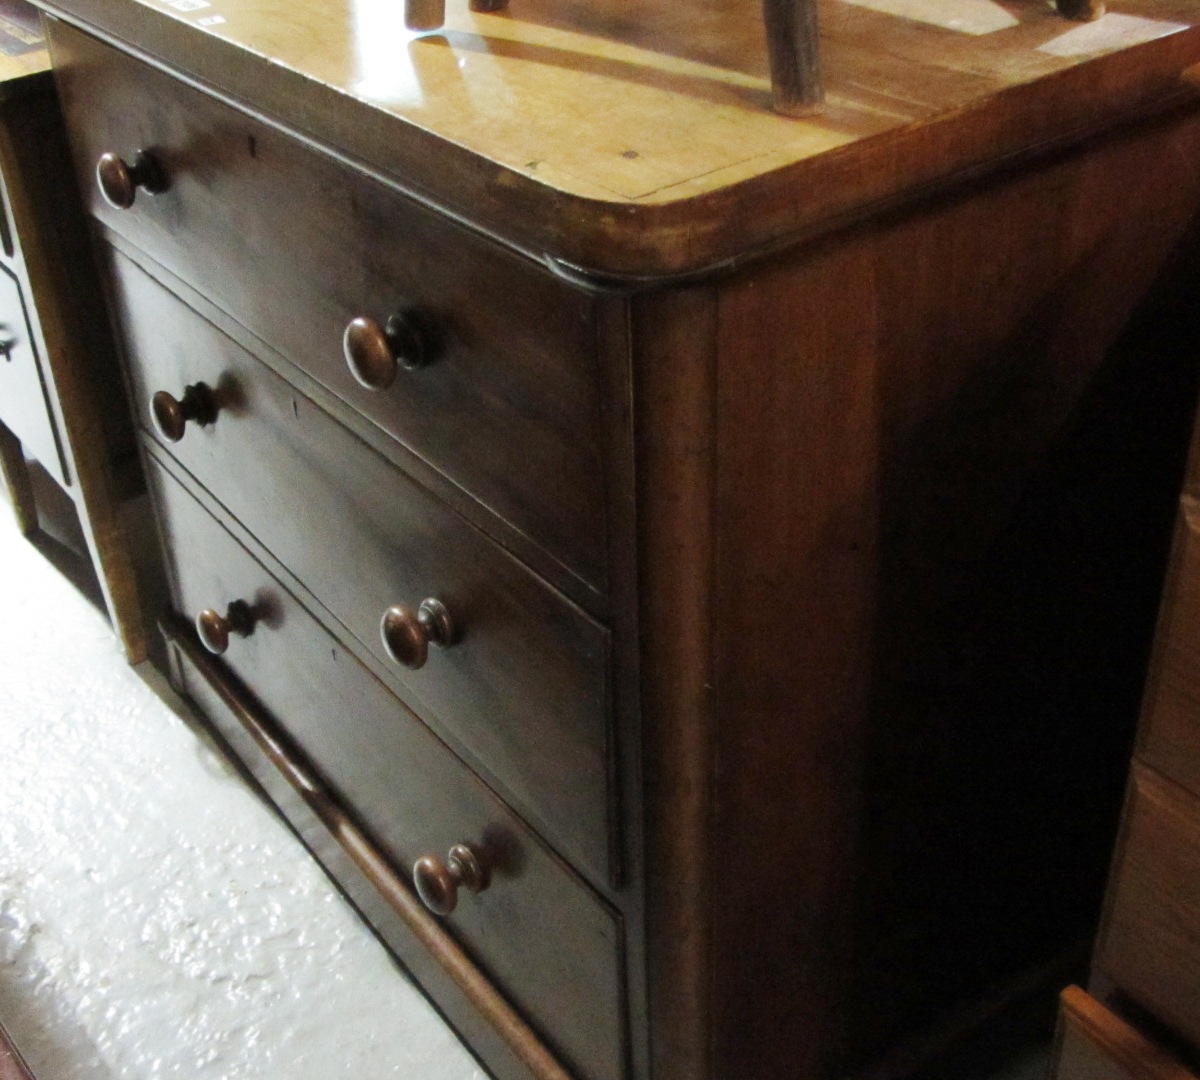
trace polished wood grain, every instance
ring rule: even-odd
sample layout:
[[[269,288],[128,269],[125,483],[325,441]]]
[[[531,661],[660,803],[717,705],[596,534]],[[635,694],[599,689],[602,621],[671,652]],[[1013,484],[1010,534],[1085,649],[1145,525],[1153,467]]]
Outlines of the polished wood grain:
[[[601,420],[593,313],[588,295],[547,279],[545,271],[457,230],[446,231],[430,214],[389,190],[265,126],[65,29],[54,36],[64,108],[74,133],[78,174],[93,212],[113,230],[137,245],[489,508],[545,548],[594,590],[607,591],[605,504],[599,427]],[[423,316],[422,341],[430,362],[402,364],[394,384],[365,387],[347,364],[342,352],[347,327],[366,318],[383,328],[400,312],[404,326]],[[152,146],[171,187],[123,211],[111,209],[90,178],[95,161],[109,148]]]
[[[1160,328],[1187,329],[1186,272],[1178,265],[1200,194],[1200,125],[1193,116],[1103,143],[801,249],[714,287],[635,301],[635,414],[648,468],[639,488],[644,726],[649,733],[649,910],[682,936],[652,945],[651,1015],[686,1044],[667,1053],[660,1075],[831,1077],[885,1064],[890,1049],[987,984],[1087,934],[1107,866],[1195,391],[1185,350],[1161,348]],[[1167,280],[1175,282],[1181,308],[1130,315]],[[1120,188],[1118,205],[1095,197]]]
[[[457,746],[588,872],[602,880],[616,877],[616,827],[610,758],[609,633],[314,406],[311,402],[171,295],[130,260],[111,254],[112,294],[124,343],[135,410],[146,426],[157,389],[201,382],[213,388],[219,408],[215,421],[163,446],[321,600],[408,701]],[[455,644],[427,650],[422,664],[396,662],[380,624],[397,604],[416,611],[425,599],[437,599],[453,615]]]
[[[772,105],[777,112],[791,116],[808,116],[820,107],[823,97],[819,59],[819,28],[815,0],[766,0],[763,6],[772,85]],[[445,22],[445,0],[404,0],[404,25],[411,31],[428,31],[441,29]],[[507,3],[493,3],[473,1],[470,6],[472,11],[493,11],[506,7]]]
[[[639,365],[634,373],[634,424],[637,449],[636,497],[640,695],[644,751],[648,1015],[655,1034],[649,1054],[653,1076],[687,1078],[707,1075],[714,1018],[711,1013],[713,924],[719,917],[712,904],[714,867],[709,832],[712,769],[719,736],[714,688],[710,678],[711,650],[718,615],[713,610],[712,583],[716,554],[712,514],[717,454],[715,397],[717,290],[699,287],[638,297],[632,305],[630,332],[638,344]]]
[[[945,5],[916,1],[903,7],[825,0],[819,7],[827,105],[820,117],[798,121],[771,112],[762,16],[758,0],[524,0],[509,12],[482,15],[451,4],[443,32],[414,36],[403,28],[400,3],[366,0],[344,13],[316,0],[280,5],[279,0],[222,0],[210,9],[181,13],[155,0],[39,0],[68,18],[81,20],[212,86],[393,177],[414,192],[531,252],[603,272],[640,276],[710,267],[829,226],[830,219],[1018,153],[1100,129],[1174,93],[1181,70],[1200,59],[1200,36],[1190,0],[1122,0],[1123,22],[1091,38],[1043,3],[986,6],[981,24],[962,27]]]
[[[351,815],[391,867],[406,873],[420,857],[468,842],[488,868],[489,888],[463,897],[442,927],[554,1048],[572,1075],[588,1080],[615,1080],[624,1075],[625,1027],[620,986],[622,936],[620,920],[408,711],[348,653],[170,477],[152,466],[150,478],[171,566],[177,612],[182,615],[235,598],[250,598],[263,616],[251,636],[232,642],[222,661],[222,678],[248,690],[258,708],[319,777],[319,787]]]
[[[581,1009],[582,983],[559,969],[480,962],[514,1001],[537,993],[563,1026],[529,1014],[566,1068],[658,1080],[832,1080],[897,1076],[946,1017],[1089,932],[1115,828],[1196,374],[1185,351],[1160,348],[1194,276],[1200,121],[1194,91],[1178,88],[1197,41],[1181,3],[1130,3],[1138,48],[1100,49],[1043,4],[989,10],[986,34],[935,26],[941,5],[914,4],[904,19],[860,4],[826,5],[829,106],[818,122],[782,121],[737,72],[758,8],[527,1],[503,17],[450,14],[444,33],[388,48],[388,70],[437,98],[394,108],[386,93],[330,79],[372,8],[330,21],[317,49],[312,9],[226,4],[205,31],[136,1],[61,0],[67,15],[114,37],[172,72],[153,73],[59,25],[53,35],[84,176],[103,151],[148,146],[165,157],[171,192],[114,213],[94,195],[128,353],[139,417],[159,385],[172,393],[199,379],[230,396],[215,421],[170,447],[147,441],[147,457],[188,488],[329,633],[310,654],[329,689],[309,687],[266,620],[229,645],[228,664],[343,791],[389,731],[355,719],[359,682],[315,662],[361,660],[542,837],[533,843],[610,916],[622,938],[618,965],[595,977],[602,1024]],[[396,432],[442,474],[361,444],[380,403],[467,356],[428,442],[409,437],[429,418],[396,411]],[[389,609],[412,632],[422,600],[438,598],[463,634],[413,670],[388,665],[378,620]],[[471,656],[477,622],[438,569],[461,571],[472,588],[500,588],[487,638],[499,661],[463,695],[419,681]],[[444,351],[414,373],[387,339],[387,320],[404,310],[428,316]],[[163,480],[166,545],[181,577],[216,571]],[[519,526],[537,542],[506,547],[541,574],[549,550],[603,601],[577,607],[495,546]],[[587,473],[592,517],[557,510],[557,498],[503,503],[519,485]],[[478,841],[462,821],[402,855],[433,860],[434,904],[446,907],[453,847]],[[567,900],[543,894],[534,928],[527,910],[508,912],[525,934],[562,920]],[[505,894],[457,888],[451,921],[470,920]],[[457,430],[463,451],[504,469],[502,478],[436,456]],[[184,602],[188,614],[254,594],[252,581]],[[499,1068],[512,1051],[477,1024],[471,1045]],[[338,521],[338,553],[357,575],[331,565],[320,523]],[[598,807],[621,873],[596,860]],[[457,517],[453,485],[497,515]],[[373,922],[395,918],[370,890],[355,893]],[[580,739],[591,756],[555,769],[554,753]],[[321,283],[287,258],[323,252]],[[255,54],[230,43],[254,24],[264,35]],[[494,406],[512,422],[473,443]],[[571,430],[539,454],[519,439]],[[597,126],[579,121],[610,105],[602,153]],[[324,713],[353,717],[334,745]]]
[[[1113,872],[1112,889],[1098,941],[1095,962],[1098,974],[1193,1046],[1200,1047],[1200,933],[1200,894],[1195,885],[1200,876],[1200,800],[1143,765],[1134,765],[1128,807]]]
[[[1195,1074],[1138,1031],[1078,987],[1069,987],[1062,995],[1051,1080],[1195,1080]]]

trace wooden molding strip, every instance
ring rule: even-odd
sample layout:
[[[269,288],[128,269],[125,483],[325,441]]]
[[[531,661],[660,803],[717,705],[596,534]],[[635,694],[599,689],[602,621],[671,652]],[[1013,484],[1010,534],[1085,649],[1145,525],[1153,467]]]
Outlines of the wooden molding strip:
[[[1106,1052],[1113,1061],[1128,1071],[1132,1080],[1196,1080],[1196,1076],[1176,1059],[1151,1041],[1084,991],[1074,985],[1063,990],[1061,998],[1063,1020],[1081,1031]]]
[[[261,718],[245,695],[229,684],[228,679],[209,655],[186,633],[169,624],[163,624],[164,634],[202,675],[236,719],[405,924],[481,1016],[486,1021],[536,1080],[572,1080],[525,1021],[514,1011],[456,943],[442,929],[386,860],[379,848],[328,793],[322,780],[272,723]]]

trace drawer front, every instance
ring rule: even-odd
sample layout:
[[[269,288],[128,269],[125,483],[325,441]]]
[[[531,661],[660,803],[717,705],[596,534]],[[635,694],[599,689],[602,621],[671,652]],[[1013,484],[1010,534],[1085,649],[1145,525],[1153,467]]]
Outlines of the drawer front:
[[[331,636],[173,479],[152,464],[148,471],[172,574],[174,601],[181,615],[241,598],[253,606],[257,620],[249,637],[234,636],[220,663],[287,733],[349,813],[360,822],[404,877],[419,857],[445,854],[457,843],[473,846],[491,875],[482,893],[460,890],[457,907],[442,923],[580,1077],[614,1080],[623,1074],[622,933],[620,919],[532,835],[512,813]]]
[[[1108,907],[1097,952],[1097,966],[1116,987],[1200,1049],[1200,800],[1139,764],[1134,769],[1130,799],[1126,811]]]
[[[153,436],[395,676],[405,699],[501,785],[508,797],[560,847],[593,873],[608,878],[613,843],[608,744],[608,632],[416,484],[124,257],[113,252],[111,281],[137,415]],[[381,617],[394,604],[416,607],[427,597],[440,599],[452,616],[459,637],[449,648],[429,648],[425,666],[412,670],[390,660],[380,635]],[[218,403],[215,421],[204,426],[189,421],[179,442],[167,443],[150,422],[151,398],[161,390],[181,399],[187,386],[199,383],[212,387]]]
[[[96,217],[171,270],[598,590],[605,590],[607,549],[598,363],[592,300],[540,268],[474,236],[368,177],[71,29],[55,23],[51,33],[61,96],[85,198]],[[350,321],[363,316],[381,323],[400,310],[413,310],[426,322],[433,359],[419,370],[399,370],[390,388],[372,391],[359,386],[343,358],[343,334]],[[100,156],[113,151],[131,162],[140,148],[152,150],[170,185],[158,196],[140,191],[128,211],[110,208],[98,191],[94,170]]]
[[[51,412],[19,283],[4,267],[0,267],[0,419],[20,440],[28,451],[62,484],[67,484],[65,465],[51,416]]]
[[[1071,986],[1062,996],[1057,1042],[1050,1080],[1195,1080],[1194,1075],[1144,1036],[1083,991]]]
[[[1142,759],[1200,796],[1200,503],[1194,495],[1183,495],[1147,686],[1140,741]]]

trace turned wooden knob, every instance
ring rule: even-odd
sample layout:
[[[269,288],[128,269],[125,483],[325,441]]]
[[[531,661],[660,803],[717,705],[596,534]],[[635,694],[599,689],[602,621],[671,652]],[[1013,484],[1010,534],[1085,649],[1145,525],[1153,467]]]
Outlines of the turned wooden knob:
[[[132,208],[138,187],[153,195],[166,190],[165,176],[153,156],[143,150],[139,150],[132,165],[127,165],[116,153],[106,152],[100,158],[96,167],[97,182],[103,196],[109,204],[118,209]]]
[[[416,861],[413,868],[414,883],[421,900],[430,911],[441,916],[451,915],[457,905],[459,888],[464,887],[474,893],[480,893],[488,885],[488,876],[486,868],[474,850],[465,844],[458,844],[451,848],[445,861],[436,856],[424,856]]]
[[[446,648],[455,641],[456,629],[453,620],[445,605],[435,598],[427,598],[420,603],[416,611],[403,604],[393,605],[386,610],[381,621],[381,636],[385,649],[392,660],[411,669],[419,669],[426,663],[429,644]]]
[[[151,414],[154,425],[159,434],[168,441],[177,442],[183,438],[189,419],[204,426],[214,422],[218,411],[215,396],[210,387],[202,382],[186,387],[181,401],[166,391],[157,391],[151,399]]]
[[[229,604],[225,616],[212,609],[205,609],[198,614],[195,621],[196,632],[202,644],[210,653],[221,655],[228,649],[231,635],[246,637],[252,633],[255,621],[254,613],[246,601],[236,600]]]
[[[396,313],[381,327],[377,321],[366,317],[355,318],[347,325],[343,337],[343,351],[349,369],[359,383],[367,389],[384,390],[392,384],[400,367],[410,370],[418,368],[429,362],[431,354],[427,333],[412,313]]]

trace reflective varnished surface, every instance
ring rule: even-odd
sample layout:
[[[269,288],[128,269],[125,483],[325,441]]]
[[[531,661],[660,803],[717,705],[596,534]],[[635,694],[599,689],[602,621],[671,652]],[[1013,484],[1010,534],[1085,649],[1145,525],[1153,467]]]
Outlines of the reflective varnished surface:
[[[821,8],[827,105],[819,116],[791,120],[771,113],[760,8],[750,0],[695,1],[517,0],[499,14],[472,13],[465,2],[448,4],[445,28],[423,35],[404,28],[402,5],[391,0],[217,0],[181,13],[166,0],[51,0],[51,7],[171,63],[185,61],[198,78],[360,158],[513,243],[598,270],[638,275],[683,270],[737,257],[860,205],[978,163],[1091,125],[1161,94],[1188,62],[1200,61],[1200,34],[1192,34],[1187,0],[1123,0],[1107,18],[1085,25],[1067,22],[1042,3],[981,0],[829,0]],[[996,93],[1058,76],[1054,91],[1039,90],[1038,109]],[[986,151],[978,138],[989,127]]]

